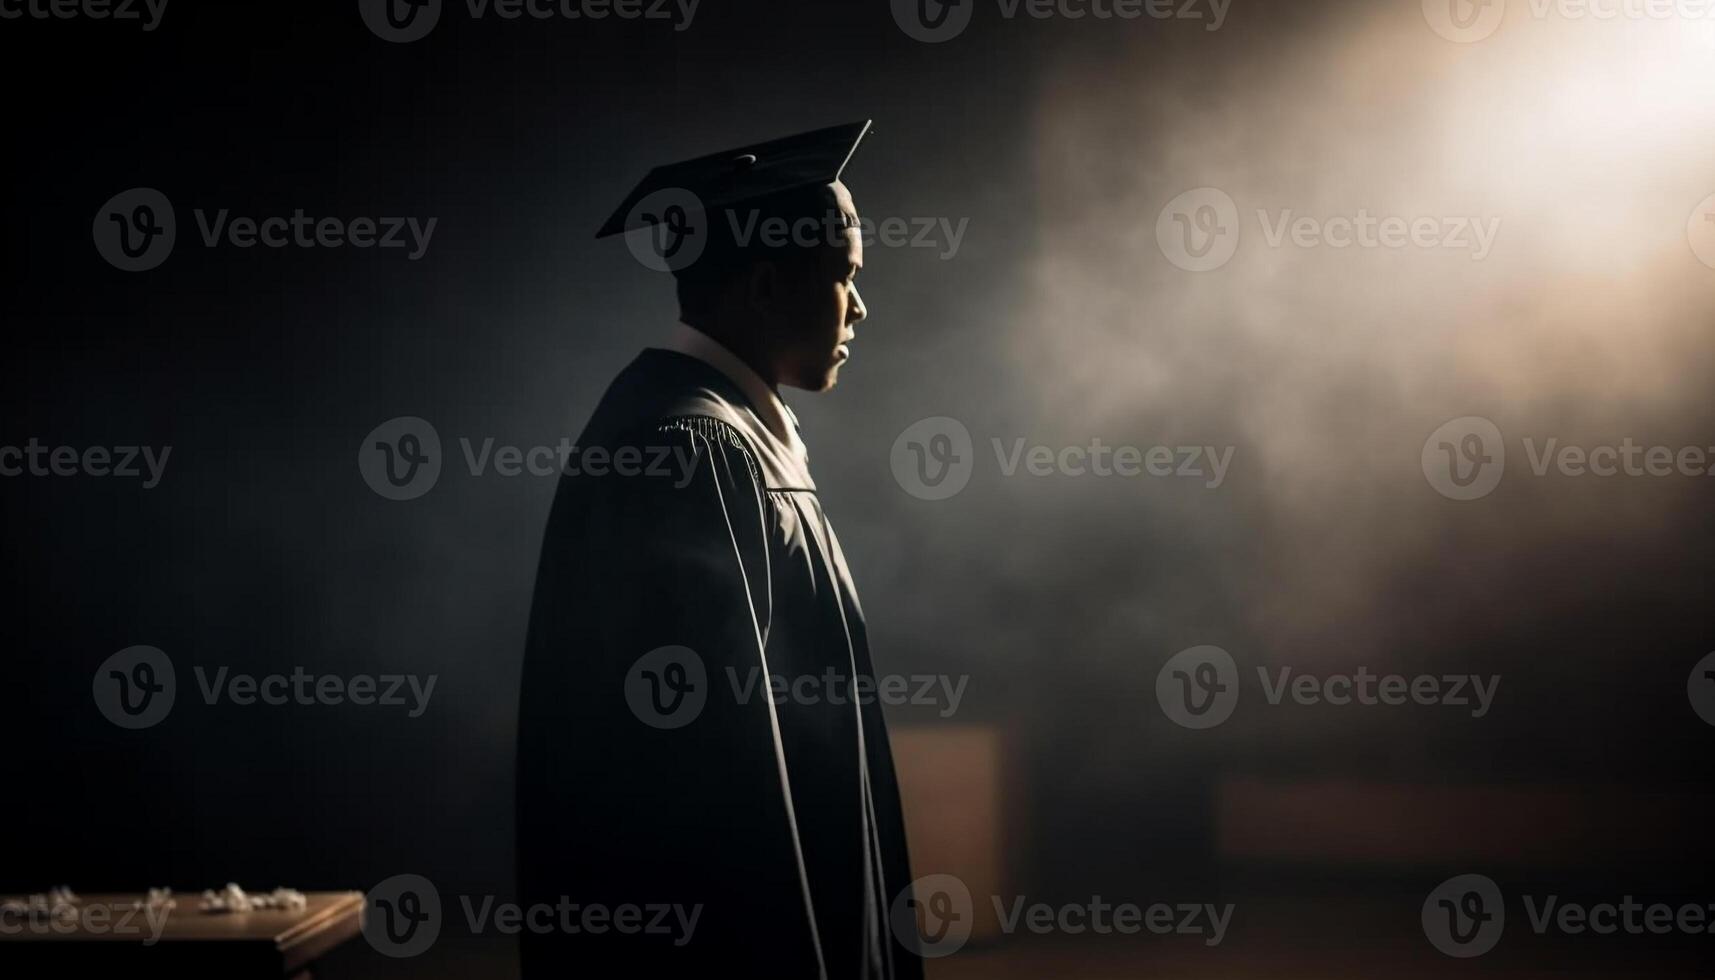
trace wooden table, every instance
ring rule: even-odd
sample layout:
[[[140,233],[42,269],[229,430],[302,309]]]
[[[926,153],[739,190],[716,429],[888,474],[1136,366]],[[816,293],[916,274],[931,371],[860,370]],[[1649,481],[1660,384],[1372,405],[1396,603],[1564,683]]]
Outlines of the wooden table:
[[[156,911],[152,920],[130,906],[146,897],[138,894],[97,894],[81,896],[77,920],[52,924],[7,912],[0,924],[0,976],[82,976],[91,972],[121,976],[215,976],[231,978],[308,978],[313,961],[360,933],[364,898],[361,892],[306,892],[306,907],[296,911],[272,910],[214,914],[199,912],[200,893],[176,894],[177,908]],[[24,896],[0,896],[0,901],[23,900]]]

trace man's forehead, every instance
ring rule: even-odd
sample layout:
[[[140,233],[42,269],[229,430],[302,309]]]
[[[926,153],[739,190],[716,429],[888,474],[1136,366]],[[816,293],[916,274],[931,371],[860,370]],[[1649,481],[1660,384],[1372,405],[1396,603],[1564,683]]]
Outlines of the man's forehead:
[[[853,216],[857,216],[857,210],[849,188],[842,181],[835,181],[829,186],[835,205],[843,211]]]
[[[847,258],[850,264],[861,266],[864,260],[863,235],[858,213],[850,191],[842,182],[836,181],[828,187],[834,206],[848,218],[843,232],[847,245]]]

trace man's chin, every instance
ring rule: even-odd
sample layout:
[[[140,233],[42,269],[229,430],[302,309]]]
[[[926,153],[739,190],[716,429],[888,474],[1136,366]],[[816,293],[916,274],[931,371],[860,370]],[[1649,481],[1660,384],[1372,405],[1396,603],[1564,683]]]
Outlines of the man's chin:
[[[837,385],[841,364],[837,363],[816,374],[812,374],[787,382],[787,386],[814,393],[819,393],[829,391]]]

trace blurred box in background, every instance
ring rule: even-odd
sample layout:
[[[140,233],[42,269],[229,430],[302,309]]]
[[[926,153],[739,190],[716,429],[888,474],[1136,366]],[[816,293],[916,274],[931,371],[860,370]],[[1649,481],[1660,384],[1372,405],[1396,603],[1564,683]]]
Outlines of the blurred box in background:
[[[987,725],[889,726],[903,800],[913,875],[951,874],[968,886],[976,909],[971,942],[992,941],[1000,936],[992,896],[1000,895],[1011,871],[1007,859],[1009,843],[1019,841],[1021,832],[1018,803],[1022,798],[1010,781],[1017,777],[1007,757],[1006,740],[998,729]]]

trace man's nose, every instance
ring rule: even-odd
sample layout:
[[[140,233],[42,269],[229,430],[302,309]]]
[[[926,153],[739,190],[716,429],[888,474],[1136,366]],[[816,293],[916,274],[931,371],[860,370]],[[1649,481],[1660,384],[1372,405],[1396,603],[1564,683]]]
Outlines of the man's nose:
[[[850,302],[848,312],[848,322],[854,324],[863,320],[867,317],[867,308],[862,299],[857,286],[853,284],[850,288]]]

